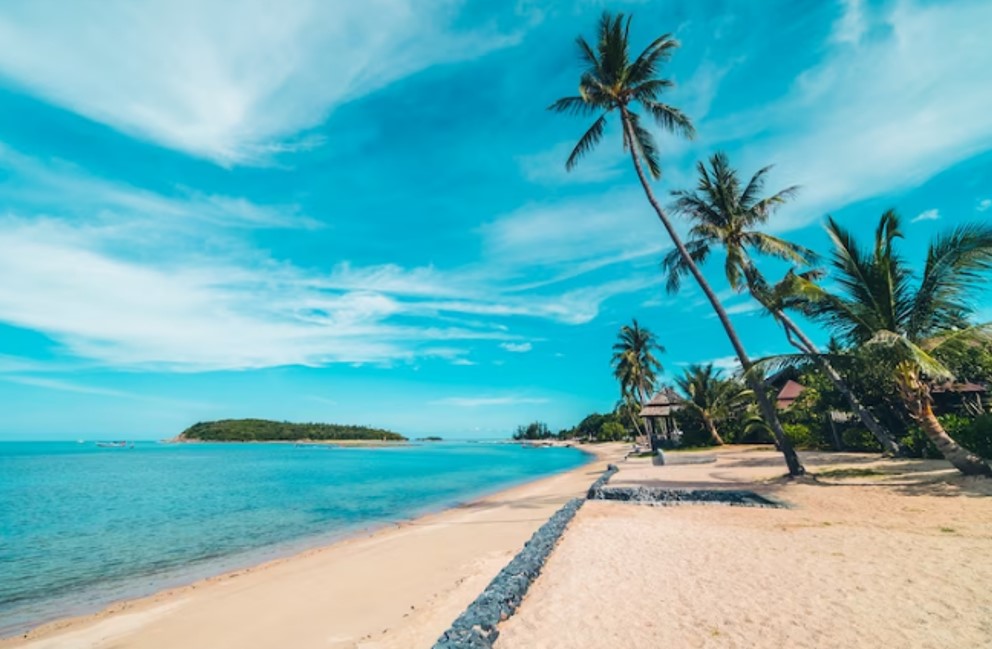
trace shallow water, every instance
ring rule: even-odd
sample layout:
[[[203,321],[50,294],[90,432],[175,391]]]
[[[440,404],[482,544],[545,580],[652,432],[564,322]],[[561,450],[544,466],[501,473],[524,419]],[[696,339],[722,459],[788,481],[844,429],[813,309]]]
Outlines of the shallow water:
[[[360,529],[403,519],[583,463],[586,455],[575,449],[536,449],[504,444],[443,443],[377,449],[295,447],[290,444],[198,444],[172,445],[138,441],[133,448],[101,448],[93,444],[53,442],[0,442],[0,636],[18,632],[32,625],[58,617],[94,611],[115,600],[137,596],[320,543]]]

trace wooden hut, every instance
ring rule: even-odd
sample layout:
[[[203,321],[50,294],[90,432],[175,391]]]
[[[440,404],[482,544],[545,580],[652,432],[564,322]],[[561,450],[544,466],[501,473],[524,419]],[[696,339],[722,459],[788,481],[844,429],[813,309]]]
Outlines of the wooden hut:
[[[681,432],[678,428],[675,419],[674,414],[683,407],[683,398],[670,388],[665,387],[656,394],[641,410],[639,414],[645,421],[652,451],[664,446],[670,446],[678,442],[681,436]]]

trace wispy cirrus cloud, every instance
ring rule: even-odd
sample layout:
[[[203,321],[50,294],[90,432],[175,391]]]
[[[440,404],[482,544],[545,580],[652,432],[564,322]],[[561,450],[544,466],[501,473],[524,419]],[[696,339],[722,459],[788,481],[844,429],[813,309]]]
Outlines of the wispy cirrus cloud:
[[[533,349],[533,345],[529,342],[519,343],[506,342],[500,344],[500,347],[509,352],[516,353],[525,353],[530,351]]]
[[[360,4],[303,0],[290,3],[251,0],[234,5],[186,0],[149,0],[135,4],[81,0],[68,5],[43,1],[9,1],[0,8],[0,74],[36,94],[80,114],[138,137],[226,164],[263,160],[273,153],[314,146],[314,140],[297,134],[321,121],[334,107],[431,65],[469,59],[518,41],[519,33],[501,31],[490,25],[473,28],[457,28],[461,1],[369,0]]]
[[[838,20],[823,59],[800,75],[787,95],[756,110],[709,122],[706,128],[711,145],[722,146],[748,141],[748,145],[733,161],[747,171],[775,163],[769,187],[802,185],[800,197],[773,219],[773,227],[782,230],[803,226],[831,211],[865,198],[915,186],[952,165],[992,147],[992,84],[974,82],[992,68],[992,49],[987,47],[985,34],[975,26],[992,23],[992,4],[974,0],[965,0],[936,4],[907,0],[870,8],[855,0],[849,0]]]
[[[338,264],[325,271],[276,260],[235,234],[247,228],[314,227],[294,206],[259,206],[243,198],[185,193],[177,198],[89,177],[76,168],[59,163],[43,163],[0,147],[0,170],[7,171],[16,204],[0,220],[0,246],[10,252],[0,259],[0,271],[19,280],[0,286],[0,321],[45,334],[77,361],[117,367],[154,367],[185,371],[342,363],[389,363],[436,357],[464,365],[472,340],[506,341],[519,352],[525,347],[507,327],[507,318],[525,317],[571,324],[587,322],[598,315],[601,304],[617,294],[639,291],[651,281],[645,274],[563,288],[560,280],[522,284],[504,257],[488,257],[468,267],[449,268]],[[566,255],[547,271],[571,263]]]
[[[941,218],[940,210],[933,208],[924,211],[920,213],[911,220],[912,223],[923,221],[928,221],[937,220]]]

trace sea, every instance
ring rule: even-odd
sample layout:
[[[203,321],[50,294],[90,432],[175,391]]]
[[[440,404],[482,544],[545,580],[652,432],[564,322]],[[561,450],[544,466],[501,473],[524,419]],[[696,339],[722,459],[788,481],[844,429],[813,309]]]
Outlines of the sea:
[[[122,447],[103,447],[91,442],[0,442],[0,637],[16,634],[45,621],[97,611],[117,600],[133,598],[320,545],[354,534],[437,510],[543,476],[570,469],[588,461],[585,452],[569,448],[536,448],[504,443],[429,443],[381,448],[358,448],[280,444],[177,444],[138,442]]]

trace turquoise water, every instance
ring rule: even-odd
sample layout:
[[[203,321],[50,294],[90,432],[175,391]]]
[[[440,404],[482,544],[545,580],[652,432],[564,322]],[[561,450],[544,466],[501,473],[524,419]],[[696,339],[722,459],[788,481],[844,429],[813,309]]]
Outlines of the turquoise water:
[[[338,537],[349,532],[405,518],[583,463],[586,456],[576,449],[536,449],[504,444],[443,443],[382,449],[302,448],[291,445],[136,443],[134,448],[100,448],[93,444],[64,443],[0,442],[0,637],[57,617],[93,611],[117,599],[139,596]]]

